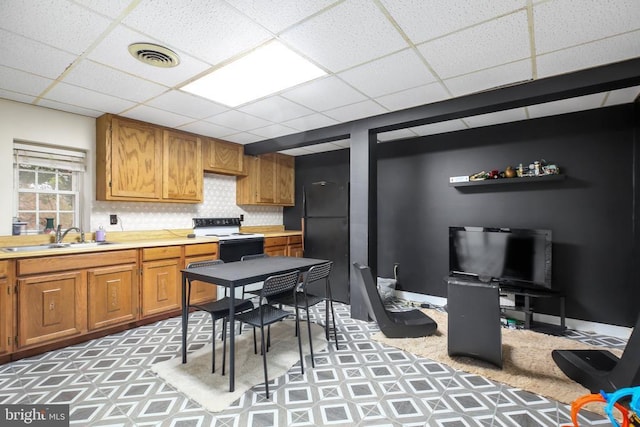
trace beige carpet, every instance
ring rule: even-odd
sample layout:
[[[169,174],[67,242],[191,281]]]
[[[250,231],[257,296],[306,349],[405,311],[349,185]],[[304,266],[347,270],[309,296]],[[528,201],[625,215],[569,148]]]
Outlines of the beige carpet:
[[[501,370],[488,363],[468,357],[449,357],[447,353],[447,315],[438,310],[422,310],[438,323],[438,332],[431,336],[420,338],[389,339],[379,332],[371,336],[374,340],[447,365],[459,370],[480,375],[486,378],[518,388],[568,404],[577,398],[589,393],[587,389],[568,379],[552,360],[551,353],[552,349],[568,349],[595,348],[569,339],[543,334],[527,330],[518,330],[502,329],[503,355],[503,369]],[[611,350],[619,356],[621,351]]]
[[[252,331],[245,331],[236,338],[236,372],[234,392],[229,392],[229,361],[227,356],[226,376],[221,376],[222,352],[222,341],[216,343],[216,372],[211,374],[211,344],[188,355],[187,364],[181,364],[181,356],[170,360],[154,364],[150,369],[168,383],[211,412],[221,412],[255,385],[264,383],[263,361],[260,352],[260,333],[257,329],[258,355],[254,354]],[[299,359],[297,339],[294,335],[295,322],[287,321],[271,325],[271,346],[267,354],[267,367],[270,381],[285,374]],[[323,328],[312,322],[311,327],[315,355],[327,347]],[[309,355],[308,333],[306,323],[302,321],[303,332],[302,336],[303,356]],[[310,359],[305,356],[305,369],[310,368]],[[270,386],[270,394],[276,391]]]

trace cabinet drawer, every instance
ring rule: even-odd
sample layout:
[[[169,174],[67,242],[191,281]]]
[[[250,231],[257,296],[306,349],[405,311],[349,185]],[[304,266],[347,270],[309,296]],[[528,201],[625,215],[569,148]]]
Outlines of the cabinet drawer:
[[[205,244],[194,244],[185,246],[185,257],[200,255],[211,255],[212,258],[217,258],[218,248],[218,244],[214,243],[209,243]]]
[[[47,273],[61,271],[120,264],[133,263],[137,262],[137,250],[131,249],[129,250],[87,253],[88,254],[75,254],[29,258],[17,260],[17,275],[21,276],[40,273]]]
[[[143,261],[158,260],[162,259],[175,258],[181,258],[181,246],[164,246],[162,247],[144,248],[142,251],[142,257]]]
[[[270,238],[265,238],[265,242],[264,244],[265,248],[273,247],[274,246],[283,246],[287,245],[287,237],[268,237]]]
[[[302,244],[302,236],[289,236],[288,239],[288,243],[289,245],[298,244]]]

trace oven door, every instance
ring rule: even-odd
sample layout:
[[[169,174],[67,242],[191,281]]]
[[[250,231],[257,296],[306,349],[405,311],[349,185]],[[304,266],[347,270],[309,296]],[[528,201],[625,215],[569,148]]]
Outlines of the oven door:
[[[229,262],[240,261],[242,256],[247,255],[262,254],[264,250],[264,238],[260,237],[254,238],[236,239],[219,241],[219,259],[225,262]]]

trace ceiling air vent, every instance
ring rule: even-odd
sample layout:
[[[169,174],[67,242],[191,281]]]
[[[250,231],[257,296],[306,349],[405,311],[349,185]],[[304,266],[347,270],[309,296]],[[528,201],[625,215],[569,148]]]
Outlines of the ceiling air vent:
[[[129,45],[128,49],[132,56],[144,63],[158,67],[168,68],[177,66],[180,62],[180,60],[177,54],[168,48],[159,45],[148,43],[136,43]]]

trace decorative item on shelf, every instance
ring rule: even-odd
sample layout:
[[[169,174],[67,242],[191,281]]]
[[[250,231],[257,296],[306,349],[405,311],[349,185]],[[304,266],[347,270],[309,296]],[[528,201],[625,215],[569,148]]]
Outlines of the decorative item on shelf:
[[[523,177],[524,175],[524,169],[522,163],[520,163],[517,170],[517,176],[519,177]]]
[[[490,177],[489,175],[490,174],[485,171],[483,171],[473,174],[469,177],[470,181],[479,181],[484,180]]]
[[[504,176],[507,178],[512,178],[516,176],[516,170],[512,168],[512,166],[508,165],[510,166],[507,166],[504,172]]]

